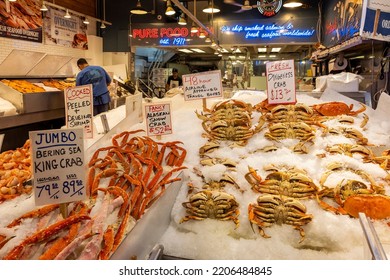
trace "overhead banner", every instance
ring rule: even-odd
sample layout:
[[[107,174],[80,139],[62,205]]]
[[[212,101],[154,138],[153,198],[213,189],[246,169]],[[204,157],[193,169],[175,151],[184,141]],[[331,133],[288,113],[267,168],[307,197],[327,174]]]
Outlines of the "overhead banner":
[[[87,32],[87,25],[83,23],[84,18],[80,16],[70,13],[71,18],[65,18],[64,16],[66,12],[63,10],[52,7],[48,7],[48,11],[46,12],[43,19],[44,25],[44,36],[46,44],[66,46],[69,47],[86,50],[88,49]]]
[[[41,5],[41,1],[35,0],[26,1],[24,0],[19,0],[16,2],[10,2],[6,0],[0,0],[0,37],[23,40],[42,43],[42,18],[40,9]]]
[[[363,4],[362,19],[360,34],[362,37],[384,41],[390,41],[390,5],[389,0],[364,0]]]

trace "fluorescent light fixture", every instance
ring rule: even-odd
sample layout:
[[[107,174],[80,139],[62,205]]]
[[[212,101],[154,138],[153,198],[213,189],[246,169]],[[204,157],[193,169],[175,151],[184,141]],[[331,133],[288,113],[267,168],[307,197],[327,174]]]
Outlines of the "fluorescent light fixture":
[[[362,54],[362,56],[351,57],[350,60],[359,59],[364,59],[365,58]]]
[[[276,48],[272,48],[271,51],[272,52],[278,52],[282,49],[279,47],[274,47]]]
[[[220,53],[217,55],[220,57],[222,57],[222,54]]]
[[[167,3],[167,8],[165,12],[166,15],[174,15],[176,12],[173,8],[170,0],[168,0]]]
[[[67,19],[71,18],[71,15],[69,13],[68,9],[66,9],[66,14],[65,12],[64,18],[69,18]]]
[[[291,0],[289,1],[287,0],[283,5],[283,7],[289,8],[293,8],[300,7],[303,5],[302,2],[298,1]]]
[[[16,0],[7,0],[10,2],[16,2]]]
[[[269,55],[269,58],[276,58],[276,55]]]
[[[258,55],[258,58],[265,58],[267,56],[265,55]]]
[[[219,53],[216,49],[214,53],[216,55],[218,55]]]
[[[220,9],[214,5],[213,6],[212,1],[209,1],[208,6],[205,8],[203,10],[204,13],[216,13],[220,12]]]
[[[87,17],[86,16],[83,22],[85,24],[89,24],[90,23]]]
[[[194,52],[188,49],[178,49],[178,51],[186,53],[192,53]]]
[[[142,7],[140,0],[138,0],[136,6],[136,8],[134,8],[131,10],[130,11],[131,14],[143,15],[149,13],[143,8]]]
[[[241,59],[245,59],[245,56],[240,56],[237,58]]]
[[[267,52],[267,48],[263,47],[265,48],[260,47],[259,49],[258,47],[258,52]]]
[[[200,49],[194,48],[195,49],[190,49],[193,51],[197,53],[204,53],[206,52]]]

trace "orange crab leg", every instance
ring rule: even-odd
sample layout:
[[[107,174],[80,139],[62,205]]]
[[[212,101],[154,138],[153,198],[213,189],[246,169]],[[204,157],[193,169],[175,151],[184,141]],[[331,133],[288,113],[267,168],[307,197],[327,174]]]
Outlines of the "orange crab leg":
[[[32,218],[41,217],[58,208],[59,206],[59,204],[51,204],[53,205],[49,205],[42,207],[38,209],[34,209],[34,210],[29,212],[14,220],[9,224],[8,223],[7,228],[11,228],[20,224],[22,220],[29,218]]]
[[[114,244],[114,230],[112,225],[109,225],[105,232],[104,233],[103,238],[103,242],[102,249],[99,254],[99,259],[102,260],[108,260]]]
[[[72,225],[72,224],[80,222],[84,220],[91,219],[89,215],[75,215],[51,225],[44,229],[28,237],[17,246],[12,249],[3,259],[6,260],[10,260],[17,259],[21,255],[23,251],[26,246],[31,244],[41,242],[47,239],[61,231],[63,229]]]

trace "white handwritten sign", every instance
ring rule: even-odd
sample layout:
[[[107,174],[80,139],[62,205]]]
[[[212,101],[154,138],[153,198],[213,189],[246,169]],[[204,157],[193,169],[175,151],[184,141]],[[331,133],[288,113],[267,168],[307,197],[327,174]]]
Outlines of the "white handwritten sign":
[[[146,104],[145,107],[146,122],[147,130],[147,134],[150,135],[157,136],[161,135],[172,134],[171,108],[171,102],[163,104],[162,103],[158,104]]]
[[[186,101],[190,100],[207,98],[216,97],[222,97],[223,90],[222,85],[221,77],[221,73],[220,69],[215,71],[211,71],[192,74],[184,75],[182,76],[184,93],[184,98]]]
[[[68,128],[83,127],[85,134],[85,138],[93,138],[93,118],[92,84],[86,85],[66,88],[64,92],[65,100],[66,121],[66,125]]]
[[[75,129],[48,130],[42,131],[31,131],[29,134],[32,150],[32,168],[34,183],[35,205],[42,205],[56,203],[62,203],[86,199],[86,172],[84,162],[84,153],[83,128]]]
[[[285,60],[281,61],[269,62],[266,64],[267,82],[267,88],[268,104],[292,104],[296,103],[295,77],[294,64],[294,60]]]

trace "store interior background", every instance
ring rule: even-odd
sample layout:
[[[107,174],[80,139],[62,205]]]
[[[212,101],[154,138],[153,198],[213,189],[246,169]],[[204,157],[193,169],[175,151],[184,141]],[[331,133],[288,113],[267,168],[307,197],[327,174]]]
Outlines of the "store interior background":
[[[267,17],[261,15],[257,7],[242,12],[243,0],[196,0],[170,1],[177,14],[170,16],[165,15],[168,1],[158,0],[107,1],[103,0],[59,0],[55,1],[42,1],[42,4],[53,5],[90,18],[90,23],[87,28],[88,38],[88,51],[72,48],[0,37],[0,65],[13,50],[30,51],[58,55],[72,56],[73,77],[78,73],[76,62],[78,58],[85,57],[93,65],[101,65],[121,78],[132,82],[149,97],[161,97],[161,86],[156,85],[152,75],[154,68],[178,68],[181,75],[193,72],[219,69],[223,74],[227,72],[235,74],[239,82],[244,76],[249,79],[243,84],[238,82],[233,89],[246,89],[265,90],[265,63],[272,60],[293,59],[295,63],[298,90],[315,88],[315,79],[320,76],[329,74],[329,63],[333,61],[342,53],[348,61],[349,70],[365,78],[359,85],[359,90],[369,92],[373,100],[372,104],[375,109],[375,97],[377,92],[389,85],[381,74],[381,61],[384,52],[390,43],[377,40],[363,40],[340,47],[344,42],[359,36],[350,32],[358,30],[359,26],[352,26],[353,31],[347,30],[345,26],[337,27],[337,24],[343,24],[335,15],[335,8],[339,2],[351,8],[363,1],[342,0],[319,1],[303,0],[303,6],[294,9],[282,7],[275,16]],[[254,40],[229,41],[226,34],[222,34],[219,29],[223,22],[250,22],[283,23],[290,20],[307,24],[304,28],[315,30],[315,36],[309,40],[293,41],[288,38],[283,42],[275,42],[269,39],[261,43]],[[136,40],[130,36],[133,28],[149,28],[161,26],[175,26],[190,29],[193,21],[189,16],[177,7],[176,2],[187,9],[203,26],[212,31],[209,36],[217,42],[229,42],[215,47],[205,41],[195,37],[193,42],[186,42],[184,46],[162,46],[152,40]],[[211,2],[220,8],[221,12],[209,14],[201,12]],[[48,127],[40,123],[42,128],[56,128],[63,124],[63,118],[48,121]],[[148,13],[142,15],[129,13],[139,2]],[[181,49],[197,48],[205,53],[183,53]],[[177,24],[181,14],[186,16],[187,26],[182,26]],[[18,135],[19,130],[7,129],[7,135]],[[330,32],[338,29],[345,33],[341,35]],[[317,51],[325,55],[312,58]],[[218,47],[226,51],[215,54]],[[257,5],[259,1],[250,0],[250,4]],[[339,48],[326,54],[325,53],[335,47]],[[278,48],[278,52],[271,52],[272,48]],[[24,127],[23,131],[31,130],[30,127]],[[101,28],[101,23],[106,23],[105,28]],[[258,49],[266,48],[265,52]],[[346,8],[345,15],[349,16]]]

